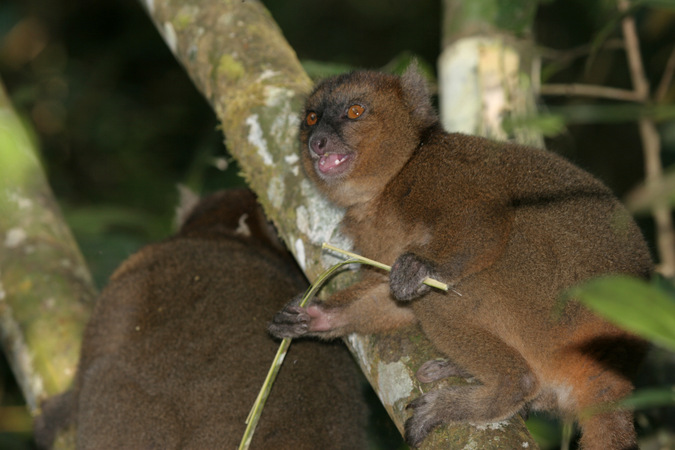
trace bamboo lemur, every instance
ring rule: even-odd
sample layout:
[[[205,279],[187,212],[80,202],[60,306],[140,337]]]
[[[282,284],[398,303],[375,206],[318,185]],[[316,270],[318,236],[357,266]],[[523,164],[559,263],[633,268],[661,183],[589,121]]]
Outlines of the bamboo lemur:
[[[77,423],[77,448],[172,448],[235,449],[244,432],[246,419],[279,345],[266,331],[267,319],[306,283],[300,271],[270,231],[252,193],[246,190],[219,192],[199,202],[176,237],[144,248],[121,264],[100,296],[86,330],[74,390],[47,403],[36,427],[38,441],[49,447],[55,429],[71,418]],[[252,442],[252,448],[307,449],[344,449],[365,448],[366,407],[361,398],[360,373],[345,347],[307,341],[294,343],[275,383]]]
[[[361,254],[393,266],[390,276],[366,269],[360,282],[322,302],[313,301],[304,309],[291,302],[270,323],[270,333],[280,337],[316,336],[330,338],[353,333],[379,333],[418,321],[433,344],[449,359],[443,363],[429,361],[417,375],[424,382],[452,375],[474,376],[480,383],[429,391],[411,404],[413,412],[405,425],[407,440],[416,447],[437,424],[461,422],[482,423],[503,420],[525,408],[554,410],[581,421],[583,449],[625,449],[637,447],[631,412],[615,410],[587,417],[581,414],[591,406],[620,399],[632,390],[630,378],[646,347],[642,341],[600,319],[576,302],[567,303],[560,315],[554,314],[561,291],[596,275],[617,273],[648,277],[653,267],[647,246],[631,216],[600,181],[555,154],[543,150],[444,131],[438,121],[422,77],[413,66],[401,77],[371,72],[357,72],[328,79],[319,84],[308,98],[300,129],[303,165],[307,174],[331,201],[347,210],[341,226]],[[431,290],[420,282],[429,275],[452,285],[461,295]]]

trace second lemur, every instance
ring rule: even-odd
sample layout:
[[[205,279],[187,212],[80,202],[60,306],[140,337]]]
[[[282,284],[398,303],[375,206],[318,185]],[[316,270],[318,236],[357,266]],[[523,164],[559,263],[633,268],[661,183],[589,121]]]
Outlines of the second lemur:
[[[393,266],[390,276],[374,270],[365,270],[361,281],[321,302],[315,300],[302,309],[293,301],[275,316],[269,330],[278,337],[316,336],[330,339],[352,333],[379,333],[418,322],[429,339],[447,358],[446,362],[429,361],[418,375],[426,381],[453,375],[475,377],[477,383],[432,390],[411,403],[413,414],[406,424],[406,436],[411,445],[419,445],[433,428],[444,423],[487,423],[505,419],[526,408],[552,410],[577,419],[582,428],[581,446],[585,449],[637,449],[631,412],[612,409],[593,415],[582,414],[590,407],[619,400],[632,391],[631,377],[646,348],[643,341],[603,320],[578,303],[568,302],[560,314],[555,313],[560,293],[582,281],[605,274],[625,274],[645,278],[651,274],[653,265],[646,243],[632,218],[607,187],[588,173],[549,151],[443,131],[431,104],[425,81],[414,67],[400,77],[372,72],[357,72],[330,78],[319,84],[307,100],[300,130],[302,160],[306,173],[332,202],[346,209],[341,230],[353,239],[356,252]],[[428,275],[450,284],[462,295],[431,290],[420,282]]]

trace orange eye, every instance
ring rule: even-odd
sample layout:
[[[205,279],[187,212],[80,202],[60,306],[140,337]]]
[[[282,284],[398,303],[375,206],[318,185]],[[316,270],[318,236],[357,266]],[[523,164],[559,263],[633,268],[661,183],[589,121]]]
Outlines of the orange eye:
[[[365,110],[362,106],[356,104],[348,108],[347,115],[349,119],[355,119],[361,116]]]
[[[318,117],[316,113],[315,112],[311,112],[307,115],[306,119],[306,123],[310,126],[312,126],[316,124],[318,120]]]

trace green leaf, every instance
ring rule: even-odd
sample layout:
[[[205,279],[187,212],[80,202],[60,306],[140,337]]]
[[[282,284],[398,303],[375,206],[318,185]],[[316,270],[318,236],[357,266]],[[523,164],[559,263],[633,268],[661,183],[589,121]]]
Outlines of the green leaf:
[[[552,137],[561,134],[565,129],[565,121],[561,116],[551,114],[543,113],[533,116],[509,117],[505,117],[502,124],[503,128],[507,133],[512,134],[517,129],[525,129],[538,132],[548,137]]]
[[[604,25],[596,34],[593,38],[591,44],[591,50],[586,62],[586,73],[590,72],[590,68],[595,61],[598,54],[607,41],[616,30],[620,28],[620,24],[624,17],[629,14],[632,9],[636,6],[632,5],[628,12],[624,13],[617,11],[608,12],[606,21]]]
[[[311,60],[302,60],[301,63],[304,69],[313,81],[348,72],[355,70],[355,67],[345,64],[326,62]]]
[[[579,301],[617,325],[648,339],[668,349],[675,351],[675,299],[661,290],[643,281],[625,276],[612,276],[595,279],[571,289],[566,295]]]
[[[542,449],[547,449],[560,448],[560,443],[562,436],[562,427],[559,423],[550,418],[544,417],[538,415],[529,417],[526,422],[527,429]]]
[[[675,404],[675,386],[668,388],[661,388],[641,389],[636,391],[631,395],[625,398],[621,401],[621,405],[634,410],[637,409],[643,409],[664,406],[669,406]]]

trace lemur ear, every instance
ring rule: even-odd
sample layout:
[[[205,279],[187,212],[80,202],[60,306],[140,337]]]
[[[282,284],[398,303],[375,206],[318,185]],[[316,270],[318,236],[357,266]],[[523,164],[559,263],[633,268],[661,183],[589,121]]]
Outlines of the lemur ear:
[[[417,60],[413,60],[404,73],[401,78],[401,85],[406,101],[412,112],[413,119],[421,127],[427,127],[432,125],[438,121],[437,115],[431,103],[429,88],[426,80],[420,70]]]

